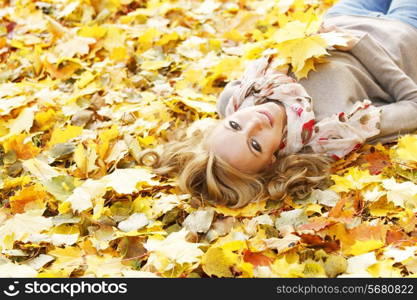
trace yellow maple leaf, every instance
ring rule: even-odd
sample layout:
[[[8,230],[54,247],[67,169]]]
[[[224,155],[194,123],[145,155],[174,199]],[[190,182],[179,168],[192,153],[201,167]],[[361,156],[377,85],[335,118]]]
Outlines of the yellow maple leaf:
[[[84,56],[82,55],[88,54],[89,50],[89,44],[93,44],[97,41],[93,38],[90,38],[78,36],[73,36],[66,41],[58,44],[56,47],[56,52],[60,54],[61,57],[64,57],[71,58],[77,55]]]
[[[202,267],[205,273],[210,276],[225,277],[234,277],[230,269],[232,265],[233,267],[238,261],[238,255],[230,251],[226,251],[222,248],[218,247],[212,247],[202,256]]]
[[[303,268],[304,266],[303,273],[305,277],[314,278],[327,277],[326,274],[323,264],[322,264],[311,259],[309,259],[304,262],[303,263]]]
[[[51,147],[56,144],[68,142],[69,140],[80,135],[81,135],[83,128],[79,126],[68,125],[67,127],[63,128],[55,128],[52,133],[48,146]]]
[[[8,135],[1,137],[1,139],[5,139],[9,136],[16,135],[14,134],[19,134],[24,131],[28,133],[33,124],[34,118],[34,111],[38,108],[34,107],[27,107],[23,109],[17,117],[13,119],[8,122],[7,127],[9,127],[9,131]]]
[[[65,61],[64,66],[61,67],[60,63],[58,63],[54,64],[47,61],[47,59],[44,59],[43,62],[45,69],[53,78],[64,80],[70,78],[74,73],[77,70],[82,66],[77,62],[66,59],[62,61]]]
[[[38,273],[37,278],[65,278],[69,276],[68,272],[61,270],[52,271],[48,270],[45,270]]]
[[[263,51],[274,43],[271,38],[267,40],[260,41],[253,43],[249,43],[244,46],[244,52],[243,59],[247,60],[251,60],[259,58],[262,55]]]
[[[52,250],[47,253],[57,258],[56,259],[49,268],[45,269],[48,271],[55,272],[62,272],[64,276],[68,276],[76,269],[83,264],[83,252],[79,247],[75,246],[67,246],[64,248],[58,248],[58,247]]]
[[[322,210],[323,206],[318,204],[312,203],[310,204],[308,204],[305,208],[305,213],[306,211],[307,215],[311,215],[315,213],[322,214]]]
[[[122,264],[122,257],[114,257],[111,255],[106,253],[102,256],[92,255],[87,255],[86,258],[87,265],[88,267],[85,273],[87,275],[92,275],[96,277],[120,277],[123,270],[127,270],[129,268]]]
[[[128,52],[126,48],[127,47],[116,47],[114,48],[113,48],[110,54],[110,59],[117,61],[121,61],[125,60],[128,56]]]
[[[117,138],[119,134],[118,127],[115,123],[108,129],[104,130],[99,133],[98,140],[99,140],[98,145],[98,153],[100,158],[103,159],[105,158],[111,141]]]
[[[280,56],[284,57],[288,57],[294,69],[294,72],[299,72],[304,68],[306,60],[313,57],[320,57],[328,54],[326,49],[327,45],[326,41],[320,36],[308,36],[310,37],[295,39],[280,43],[275,47],[279,50]]]
[[[186,239],[188,232],[185,228],[177,232],[170,233],[164,240],[155,236],[148,239],[144,246],[150,253],[150,256],[147,263],[149,268],[155,268],[160,272],[170,271],[176,266],[184,265],[185,264],[192,269],[199,265],[202,254],[203,256],[203,252],[199,247],[203,244],[195,243],[189,243]]]
[[[202,93],[211,93],[216,91],[216,87],[213,87],[214,82],[220,78],[228,79],[226,78],[232,78],[240,72],[243,65],[241,58],[232,57],[226,58],[221,60],[208,71],[213,75],[208,76],[199,82],[202,86]]]
[[[1,273],[3,277],[36,277],[37,273],[37,271],[32,267],[28,265],[15,263],[5,260],[0,266],[0,275]],[[13,295],[17,295],[17,292],[16,294]],[[14,294],[10,295],[11,296]]]
[[[252,217],[256,215],[264,210],[266,206],[266,201],[262,201],[258,202],[254,202],[250,203],[244,207],[242,208],[237,209],[233,209],[223,206],[215,206],[214,208],[217,213],[222,214],[226,216],[231,216],[235,217],[239,216],[244,217]]]
[[[417,135],[407,135],[403,136],[398,139],[398,143],[396,148],[396,152],[399,158],[403,160],[417,162]]]
[[[87,174],[98,169],[98,166],[96,165],[97,155],[97,145],[93,141],[89,140],[87,144],[87,148],[84,147],[82,143],[78,144],[78,145],[74,152],[74,160],[77,166],[80,173],[78,174],[80,177],[87,176]]]
[[[400,212],[393,214],[392,213],[392,217],[398,218],[397,224],[407,233],[414,231],[417,224],[417,218],[414,212],[410,209],[406,208],[406,209]]]
[[[79,78],[77,83],[79,88],[83,88],[89,84],[96,76],[96,75],[89,71],[85,71],[87,72],[83,72],[80,78]]]
[[[157,141],[155,137],[156,136],[148,136],[144,137],[138,137],[138,140],[141,146],[146,147],[148,147],[154,145]]]
[[[4,180],[2,188],[4,189],[8,189],[13,188],[18,186],[22,187],[26,185],[31,181],[31,177],[28,175],[23,175],[25,176],[20,176],[15,178],[11,177]]]
[[[304,272],[303,274],[304,268],[303,264],[298,263],[298,257],[297,255],[297,260],[292,260],[286,255],[284,256],[279,258],[275,260],[271,266],[271,271],[272,269],[273,273],[280,277],[288,277],[292,278],[297,277],[305,277]]]
[[[33,234],[38,234],[45,230],[48,230],[52,225],[51,218],[47,218],[40,215],[43,213],[44,209],[33,209],[25,212],[21,214],[15,214],[10,218],[2,222],[2,224],[0,227],[0,246],[4,249],[13,249],[13,242],[17,240],[24,242],[28,241],[28,237],[29,237]]]
[[[377,217],[386,217],[390,212],[394,212],[395,211],[395,207],[394,203],[390,201],[389,203],[386,198],[387,197],[381,197],[379,200],[373,203],[369,206],[369,211],[372,216]]]
[[[376,183],[382,181],[381,175],[370,175],[369,170],[361,170],[357,167],[351,167],[343,176],[335,175],[331,175],[331,179],[336,183],[330,187],[333,191],[338,192],[346,192],[350,190],[360,190],[373,183]]]
[[[387,259],[389,260],[379,261],[367,268],[367,271],[374,277],[381,277],[385,278],[394,277],[402,277],[401,274],[401,270],[392,265],[396,262],[392,259]]]
[[[170,62],[165,60],[153,60],[151,61],[146,61],[142,63],[140,67],[144,70],[153,71],[169,66]]]
[[[165,45],[172,41],[176,41],[176,40],[180,39],[180,35],[176,32],[175,31],[170,33],[164,34],[163,34],[159,40],[155,43],[156,45],[161,46]]]
[[[343,253],[347,255],[352,255],[354,256],[366,253],[380,248],[384,246],[384,242],[380,240],[366,240],[364,241],[360,240],[356,240],[352,246]]]
[[[0,122],[0,136],[5,136],[9,131],[9,129],[7,127],[7,122],[1,119]]]
[[[303,78],[306,78],[308,74],[311,70],[315,70],[315,65],[314,67],[315,60],[314,58],[310,58],[306,60],[305,63],[304,67],[296,72],[295,73],[296,76],[299,80]]]
[[[85,176],[89,173],[98,169],[98,166],[96,165],[97,155],[97,146],[93,141],[89,140],[87,143],[87,147],[85,148],[82,144],[78,144],[78,145],[74,152],[74,160],[77,165],[78,169],[80,172],[78,175],[81,177]]]
[[[57,117],[57,113],[51,108],[50,108],[45,111],[41,111],[35,114],[35,123],[39,128],[40,131],[45,131],[52,127]]]
[[[143,34],[139,36],[138,41],[138,52],[141,53],[151,48],[155,40],[160,37],[161,33],[158,29],[154,28],[148,28]]]
[[[237,42],[241,42],[245,40],[245,38],[241,33],[241,32],[235,29],[230,30],[232,31],[228,31],[223,34],[223,36],[226,40],[227,39]]]
[[[58,212],[61,214],[65,214],[71,212],[72,207],[70,202],[66,201],[65,202],[61,202],[58,206]]]
[[[210,276],[223,277],[233,277],[234,274],[231,271],[232,267],[237,271],[243,272],[242,273],[241,277],[253,277],[253,265],[249,263],[244,262],[242,256],[232,251],[239,249],[243,250],[240,243],[231,243],[227,243],[220,247],[213,246],[203,255],[201,263],[203,269],[206,274]],[[236,248],[237,245],[239,245],[237,249]]]
[[[275,32],[273,36],[271,38],[277,43],[281,43],[292,40],[301,39],[299,38],[304,38],[306,35],[307,24],[304,23],[298,20],[296,20],[287,23]]]
[[[104,27],[99,25],[95,25],[91,26],[85,26],[81,27],[79,31],[76,33],[80,36],[85,37],[90,37],[98,40],[98,39],[102,38],[106,35],[107,31],[108,30]]]
[[[72,245],[76,243],[78,239],[80,233],[78,225],[62,224],[60,225],[55,227],[50,230],[50,234],[52,243],[57,246],[66,245]]]

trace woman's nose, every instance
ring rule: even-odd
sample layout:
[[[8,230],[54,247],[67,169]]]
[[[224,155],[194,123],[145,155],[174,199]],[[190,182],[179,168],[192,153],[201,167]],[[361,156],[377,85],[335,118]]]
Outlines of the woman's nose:
[[[267,126],[267,125],[264,119],[263,120],[261,116],[256,116],[252,118],[251,119],[247,124],[246,129],[248,133],[249,134],[253,134],[253,133],[258,131],[261,130]]]

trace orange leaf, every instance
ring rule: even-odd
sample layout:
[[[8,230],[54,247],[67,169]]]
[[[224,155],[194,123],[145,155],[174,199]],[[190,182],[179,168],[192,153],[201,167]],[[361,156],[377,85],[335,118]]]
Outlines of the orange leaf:
[[[17,158],[22,159],[29,159],[35,157],[40,151],[40,149],[35,146],[31,141],[24,143],[24,141],[27,135],[25,133],[21,133],[23,134],[15,135],[6,140],[3,144],[5,151],[6,152],[10,150],[12,150],[16,152]]]
[[[267,266],[271,264],[272,263],[272,259],[259,252],[252,252],[249,250],[245,250],[243,253],[243,258],[245,262],[248,262],[255,266]]]
[[[367,223],[363,223],[359,225],[350,230],[349,231],[349,235],[353,238],[351,239],[360,240],[380,240],[385,242],[385,239],[387,231],[387,226],[383,225],[379,225],[373,226]]]
[[[337,161],[332,164],[331,173],[337,174],[345,172],[346,168],[347,168],[353,165],[353,163],[363,154],[357,151],[354,151],[349,154],[344,158],[341,159]]]
[[[386,244],[394,244],[402,242],[407,240],[409,237],[401,230],[400,230],[391,229],[387,231],[386,238]]]
[[[323,217],[316,217],[318,218],[314,218],[312,222],[305,224],[302,225],[298,227],[298,230],[302,231],[305,230],[310,230],[319,231],[335,223],[335,221],[331,219]]]
[[[340,241],[337,241],[333,240],[328,236],[326,236],[324,240],[320,236],[311,234],[303,234],[299,237],[301,237],[302,242],[307,244],[311,247],[318,249],[322,249],[326,251],[328,253],[336,251],[340,249]]]
[[[361,195],[359,191],[350,192],[342,195],[341,199],[330,211],[328,216],[333,218],[341,222],[346,222],[344,223],[350,222],[352,218],[356,215],[360,215],[364,207],[363,197]]]
[[[364,155],[365,160],[369,163],[369,167],[368,168],[370,172],[371,175],[376,175],[380,174],[385,167],[391,167],[392,165],[390,161],[390,159],[388,155],[380,151],[375,151],[368,154]]]
[[[55,66],[56,65],[50,63],[46,60],[43,61],[46,71],[50,74],[52,78],[56,79],[65,80],[71,77],[75,72],[76,71],[82,67],[77,63],[72,62],[68,62],[68,64],[63,67]]]
[[[344,251],[350,247],[354,242],[350,236],[346,228],[345,224],[341,223],[337,223],[333,225],[320,232],[320,236],[323,237],[329,236],[332,240],[339,240],[342,251]]]
[[[328,215],[330,217],[336,217],[334,218],[340,217],[343,211],[343,207],[344,207],[348,199],[348,197],[344,196],[346,197],[342,197],[337,203],[330,211]]]
[[[25,187],[21,190],[15,195],[10,198],[10,203],[11,209],[13,213],[24,213],[26,204],[36,202],[41,205],[48,196],[46,192],[38,185],[30,185],[32,186]]]

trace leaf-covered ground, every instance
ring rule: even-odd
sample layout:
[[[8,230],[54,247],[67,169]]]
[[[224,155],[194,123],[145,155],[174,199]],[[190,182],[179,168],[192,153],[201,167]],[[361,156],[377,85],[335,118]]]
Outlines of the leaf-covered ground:
[[[141,150],[158,146],[176,131],[199,119],[214,118],[216,97],[228,81],[239,77],[247,62],[260,56],[265,50],[277,53],[276,69],[291,67],[299,78],[305,77],[319,63],[325,63],[328,48],[345,42],[334,33],[317,34],[321,14],[333,4],[333,0],[194,1],[124,0],[5,0],[0,3],[0,249],[0,276],[9,277],[151,277],[326,277],[347,276],[402,277],[417,274],[417,217],[417,136],[409,135],[390,145],[367,145],[334,164],[332,179],[335,183],[327,191],[315,190],[307,200],[286,198],[283,202],[256,203],[239,210],[208,206],[198,208],[188,195],[180,193],[173,179],[160,178],[137,160]]]

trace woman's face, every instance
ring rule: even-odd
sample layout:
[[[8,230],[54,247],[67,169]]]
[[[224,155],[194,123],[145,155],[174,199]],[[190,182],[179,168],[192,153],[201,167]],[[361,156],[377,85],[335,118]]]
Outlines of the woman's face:
[[[286,120],[285,109],[279,104],[272,102],[268,102],[263,104],[243,108],[229,115],[220,122],[213,131],[209,140],[209,144],[212,150],[220,157],[234,167],[245,173],[251,174],[260,172],[274,162],[276,158],[274,154],[279,148],[283,136],[283,130]]]

